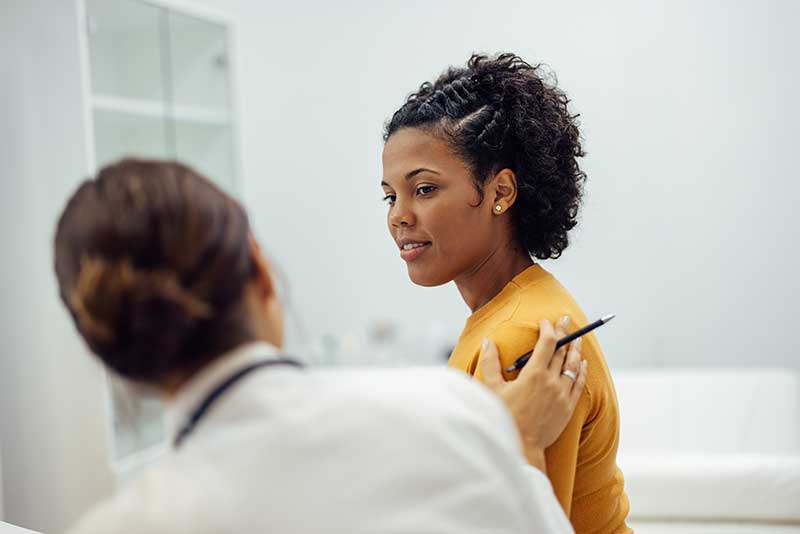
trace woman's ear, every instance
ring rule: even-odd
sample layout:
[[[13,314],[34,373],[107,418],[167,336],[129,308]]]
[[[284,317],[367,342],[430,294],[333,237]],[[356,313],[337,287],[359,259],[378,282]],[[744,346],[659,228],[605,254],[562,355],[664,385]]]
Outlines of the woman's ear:
[[[252,233],[249,237],[249,244],[251,257],[254,268],[253,279],[258,284],[262,298],[266,299],[275,296],[275,287],[271,271],[269,264],[264,256],[258,243]]]
[[[508,168],[504,168],[495,174],[491,181],[492,185],[492,213],[499,215],[508,211],[515,202],[517,197],[517,180],[514,171]]]
[[[251,295],[259,301],[256,305],[259,309],[257,329],[261,338],[279,348],[283,348],[284,336],[284,321],[283,312],[271,268],[252,234],[249,239],[249,245],[254,269],[253,278],[251,282],[254,291]]]

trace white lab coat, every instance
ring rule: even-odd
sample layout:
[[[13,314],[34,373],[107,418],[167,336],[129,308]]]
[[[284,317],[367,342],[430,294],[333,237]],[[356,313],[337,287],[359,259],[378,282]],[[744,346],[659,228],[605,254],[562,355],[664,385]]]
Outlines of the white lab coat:
[[[404,534],[408,533],[487,534],[514,533],[564,534],[573,532],[544,474],[524,464],[518,436],[511,418],[495,395],[459,372],[446,369],[375,370],[311,370],[280,366],[257,369],[225,392],[180,446],[109,500],[95,508],[73,529],[77,533],[269,533]],[[184,387],[168,409],[173,428],[180,426],[214,387],[247,364],[277,356],[274,347],[261,343],[245,345],[201,372]]]

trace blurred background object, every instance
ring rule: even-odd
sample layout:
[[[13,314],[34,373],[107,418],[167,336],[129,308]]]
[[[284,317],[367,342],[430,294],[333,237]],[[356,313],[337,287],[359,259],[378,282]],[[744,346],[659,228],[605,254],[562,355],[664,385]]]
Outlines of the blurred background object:
[[[281,273],[279,282],[288,314],[288,352],[317,365],[442,365],[468,314],[454,286],[423,289],[412,285],[386,229],[379,185],[382,124],[408,93],[452,64],[462,64],[473,51],[511,51],[552,68],[581,116],[586,144],[587,197],[572,243],[562,258],[545,264],[571,289],[590,318],[614,311],[619,319],[597,333],[619,386],[623,428],[620,462],[627,471],[635,520],[649,522],[640,532],[666,532],[655,514],[707,534],[717,528],[791,528],[767,517],[700,517],[686,502],[681,509],[659,508],[660,465],[674,465],[676,478],[699,457],[733,478],[744,476],[737,455],[765,454],[764,471],[768,473],[781,458],[800,455],[796,434],[797,380],[800,361],[794,352],[794,310],[799,300],[796,200],[800,195],[793,153],[800,112],[799,4],[792,0],[607,2],[423,1],[274,3],[249,0],[5,0],[0,3],[0,219],[4,257],[0,272],[0,447],[5,519],[40,531],[60,531],[165,443],[158,405],[122,389],[88,357],[56,295],[50,242],[58,213],[78,183],[102,165],[123,155],[177,157],[195,166],[246,203],[259,239]],[[749,437],[765,431],[773,438],[729,448],[771,402],[781,406]],[[694,446],[666,439],[677,421]],[[715,495],[704,494],[692,505],[714,509]],[[790,476],[781,487],[786,496],[800,483]],[[730,479],[707,477],[719,489]],[[657,448],[646,437],[663,436]]]

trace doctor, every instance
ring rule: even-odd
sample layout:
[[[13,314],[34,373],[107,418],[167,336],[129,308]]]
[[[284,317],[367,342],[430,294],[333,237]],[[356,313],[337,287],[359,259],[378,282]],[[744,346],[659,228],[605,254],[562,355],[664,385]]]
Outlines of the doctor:
[[[496,349],[488,340],[481,361],[490,390],[451,370],[312,370],[280,352],[283,338],[282,316],[268,266],[253,239],[246,214],[237,202],[188,167],[173,162],[125,160],[101,170],[96,178],[83,183],[69,201],[59,221],[55,241],[55,267],[62,298],[87,344],[106,366],[125,378],[157,389],[168,401],[174,447],[161,461],[83,518],[73,531],[92,533],[262,532],[283,533],[572,533],[544,472],[543,451],[563,430],[581,393],[585,378],[578,344],[554,353],[556,332],[546,320],[532,360],[514,383],[501,378]]]

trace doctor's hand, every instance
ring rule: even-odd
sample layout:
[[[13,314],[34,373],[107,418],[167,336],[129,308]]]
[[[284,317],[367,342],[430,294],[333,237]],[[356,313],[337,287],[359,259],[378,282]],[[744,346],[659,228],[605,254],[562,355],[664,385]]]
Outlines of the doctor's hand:
[[[479,362],[486,386],[499,396],[511,413],[517,425],[522,441],[524,453],[529,463],[546,472],[544,450],[553,443],[564,430],[573,413],[586,382],[586,362],[581,359],[581,338],[555,351],[556,341],[566,334],[570,319],[564,316],[555,329],[548,320],[539,321],[540,335],[530,359],[514,381],[506,381],[501,372],[501,363],[496,345],[489,339],[484,339],[479,358]],[[570,370],[576,378],[563,373]]]

